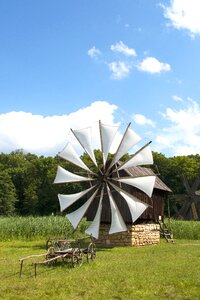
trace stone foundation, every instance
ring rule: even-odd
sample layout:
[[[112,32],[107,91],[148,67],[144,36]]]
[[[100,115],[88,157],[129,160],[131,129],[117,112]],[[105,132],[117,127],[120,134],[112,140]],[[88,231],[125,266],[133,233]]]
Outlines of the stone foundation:
[[[159,244],[160,242],[160,228],[159,224],[158,224],[152,223],[154,224],[143,224],[131,225],[127,226],[128,230],[128,232],[124,232],[116,233],[109,235],[108,233],[110,228],[110,224],[101,224],[99,234],[99,239],[95,241],[97,247],[103,247],[124,246],[141,246],[146,245]]]

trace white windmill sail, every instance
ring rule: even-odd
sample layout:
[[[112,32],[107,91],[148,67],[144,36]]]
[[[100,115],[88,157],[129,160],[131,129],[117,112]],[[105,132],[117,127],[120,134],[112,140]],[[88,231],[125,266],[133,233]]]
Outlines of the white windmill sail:
[[[97,239],[98,239],[99,235],[99,230],[101,218],[102,207],[102,203],[103,197],[104,188],[102,187],[99,203],[98,207],[97,212],[94,219],[91,224],[87,229],[85,232],[89,235]]]
[[[59,201],[60,205],[60,210],[61,212],[77,201],[79,199],[96,187],[97,186],[93,186],[93,187],[87,189],[81,192],[76,193],[72,194],[65,195],[63,194],[58,194]]]
[[[153,164],[153,159],[152,152],[150,146],[146,145],[148,146],[144,147],[141,149],[126,162],[121,165],[117,170],[120,170],[129,168],[140,165],[148,165]]]
[[[103,162],[104,166],[105,166],[107,159],[108,154],[114,138],[118,130],[119,126],[111,126],[103,124],[102,124],[100,120],[99,123],[100,135],[101,141],[101,145],[103,158]]]
[[[92,173],[92,172],[85,164],[80,158],[70,143],[67,143],[67,144],[64,149],[60,152],[59,151],[58,156],[68,161],[69,161],[87,171]]]
[[[133,177],[113,178],[112,178],[113,180],[127,184],[135,187],[141,190],[145,193],[150,197],[152,196],[152,194],[155,183],[156,176],[154,176],[150,175],[150,176],[137,177],[131,178]]]
[[[111,226],[109,232],[109,234],[125,231],[127,231],[127,228],[125,223],[117,206],[114,200],[109,187],[107,184],[107,189],[110,203],[111,211]]]
[[[66,215],[66,216],[72,225],[75,230],[86,212],[88,208],[92,202],[96,195],[99,189],[97,189],[91,197],[79,208],[75,211],[71,213]]]
[[[66,170],[60,166],[58,166],[57,171],[56,178],[55,176],[54,183],[68,183],[72,182],[89,181],[94,180],[94,179],[81,176],[77,175]]]
[[[98,207],[94,218],[86,232],[88,234],[95,238],[98,238],[104,197],[104,187],[107,186],[107,192],[110,204],[111,214],[111,226],[108,234],[119,232],[127,231],[127,227],[125,223],[118,207],[113,197],[110,187],[114,189],[122,201],[126,202],[130,212],[133,223],[143,213],[149,204],[144,203],[124,190],[126,184],[136,187],[151,197],[152,195],[156,177],[151,175],[136,177],[131,176],[123,177],[112,177],[111,174],[120,170],[127,169],[139,165],[151,164],[153,161],[152,153],[148,144],[139,149],[130,159],[121,165],[116,164],[122,156],[128,152],[141,139],[130,127],[130,123],[127,127],[116,152],[109,166],[107,163],[108,154],[113,141],[119,126],[110,126],[103,124],[99,120],[99,129],[102,153],[103,155],[103,168],[98,167],[92,146],[91,133],[91,127],[72,131],[78,142],[89,156],[98,169],[98,172],[94,173],[90,170],[80,158],[70,143],[57,155],[82,168],[84,172],[89,174],[89,176],[80,176],[66,170],[58,165],[57,174],[53,183],[68,183],[90,181],[94,181],[96,185],[81,192],[68,195],[58,194],[61,211],[65,210],[81,198],[87,195],[88,200],[80,207],[71,213],[66,215],[75,230],[79,223],[86,213],[88,209],[92,208],[91,204],[101,189],[100,197]],[[122,184],[118,187],[121,182]]]
[[[76,138],[79,142],[83,148],[87,153],[90,157],[94,164],[97,166],[96,158],[95,157],[92,146],[91,137],[91,127],[87,127],[87,128],[76,130],[71,130]]]
[[[125,200],[129,208],[131,215],[133,224],[140,216],[149,206],[149,205],[145,203],[140,201],[139,199],[123,190],[116,186],[110,183],[110,184]]]
[[[137,143],[142,139],[130,128],[130,124],[129,124],[123,136],[120,144],[110,165],[108,169],[110,169],[123,155],[127,153],[129,149],[130,149]]]

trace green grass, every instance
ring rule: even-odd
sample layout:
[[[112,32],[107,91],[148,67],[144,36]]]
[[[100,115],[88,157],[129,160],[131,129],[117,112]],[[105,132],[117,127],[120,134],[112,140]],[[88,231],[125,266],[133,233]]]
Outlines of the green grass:
[[[200,221],[192,221],[176,220],[172,219],[171,222],[173,233],[175,239],[189,239],[194,240],[199,239],[200,241]]]
[[[0,217],[0,240],[4,241],[11,240],[19,239],[24,240],[33,240],[42,238],[46,238],[50,236],[60,236],[70,238],[72,237],[72,235],[76,237],[84,235],[84,232],[87,227],[87,223],[85,219],[82,220],[77,231],[72,234],[73,231],[69,221],[65,217],[57,216],[31,217],[33,216],[25,217],[16,216],[14,217]]]
[[[19,258],[32,254],[45,253],[45,240],[33,241],[26,241],[14,240],[12,241],[0,242],[0,293],[1,299],[7,299],[23,300],[27,299],[36,300],[40,299],[79,300],[93,299],[96,300],[108,299],[128,300],[143,299],[147,300],[156,299],[193,300],[200,299],[200,240],[178,240],[174,243],[168,243],[162,240],[160,245],[140,247],[119,247],[111,249],[98,249],[95,261],[89,264],[85,260],[83,265],[79,268],[72,269],[69,265],[65,264],[50,266],[38,266],[37,271],[37,276],[35,279],[33,266],[26,263],[21,278],[19,278]]]
[[[81,221],[78,230],[72,235],[72,228],[69,222],[65,217],[61,216],[31,217],[20,217],[15,217],[0,217],[0,240],[4,241],[11,240],[19,239],[24,240],[34,240],[51,236],[60,236],[70,238],[75,235],[76,237],[85,235],[83,234],[88,225],[85,219]],[[185,221],[175,220],[171,219],[171,225],[173,230],[174,238],[177,239],[200,239],[200,221]]]

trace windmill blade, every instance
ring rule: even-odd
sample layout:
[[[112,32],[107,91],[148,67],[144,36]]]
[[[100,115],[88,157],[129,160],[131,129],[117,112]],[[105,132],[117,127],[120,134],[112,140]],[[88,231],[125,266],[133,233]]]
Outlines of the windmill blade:
[[[187,179],[185,175],[185,174],[182,175],[183,181],[183,183],[185,187],[186,191],[188,194],[189,196],[191,192],[191,189]]]
[[[101,218],[102,207],[102,203],[104,190],[104,186],[103,184],[101,191],[101,193],[98,207],[97,212],[93,221],[86,231],[85,230],[86,234],[87,234],[97,239],[98,239],[99,235],[99,230]]]
[[[73,212],[71,213],[66,215],[66,216],[72,225],[74,229],[76,229],[81,220],[85,214],[88,208],[92,202],[96,195],[99,189],[100,188],[97,188],[93,195],[79,208]]]
[[[141,215],[149,206],[149,205],[145,203],[140,201],[139,199],[123,190],[115,185],[111,183],[110,184],[125,200],[129,208],[131,215],[133,224]]]
[[[66,170],[60,166],[58,166],[57,171],[56,178],[55,176],[54,183],[66,183],[75,182],[86,181],[90,181],[94,180],[94,179],[81,176],[77,175]]]
[[[107,159],[108,154],[113,141],[116,134],[118,130],[119,126],[111,126],[103,124],[99,120],[100,137],[101,141],[101,146],[103,157],[103,165],[105,166]]]
[[[151,149],[149,146],[150,142],[147,144],[138,151],[127,161],[117,168],[118,172],[120,170],[129,168],[140,165],[146,165],[153,164],[153,157]]]
[[[130,185],[135,187],[141,190],[145,193],[150,197],[152,196],[153,189],[155,184],[156,176],[144,176],[140,177],[133,177],[135,178],[130,177],[116,178],[112,178],[113,180]]]
[[[193,201],[191,204],[191,208],[192,216],[194,220],[198,220],[199,219],[198,212],[195,202]]]
[[[67,143],[67,144],[64,149],[60,152],[59,151],[58,156],[68,161],[73,163],[74,164],[91,173],[93,173],[85,164],[80,158],[70,143]]]
[[[109,170],[122,156],[128,152],[128,150],[132,148],[135,144],[141,140],[141,138],[130,128],[130,124],[132,123],[129,123],[123,136],[120,144],[110,165],[108,169],[109,172]]]
[[[191,188],[191,191],[194,195],[197,190],[200,184],[200,178],[197,177],[194,182]]]
[[[87,153],[90,157],[94,164],[97,166],[96,158],[95,157],[92,146],[91,137],[91,127],[86,128],[77,130],[73,130],[71,129],[72,132],[81,145],[82,147]]]
[[[110,203],[111,211],[111,226],[109,232],[109,234],[125,231],[127,231],[127,228],[125,223],[115,202],[111,193],[109,186],[107,184],[107,189]]]
[[[60,210],[61,212],[77,201],[79,199],[96,187],[96,185],[92,187],[85,190],[81,192],[76,193],[67,195],[62,194],[58,194],[59,201],[60,205]]]

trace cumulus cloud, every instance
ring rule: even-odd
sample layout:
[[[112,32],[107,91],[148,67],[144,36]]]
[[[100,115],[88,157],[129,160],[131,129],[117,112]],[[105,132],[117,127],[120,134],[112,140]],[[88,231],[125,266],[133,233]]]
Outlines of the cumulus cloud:
[[[169,64],[160,62],[160,61],[153,57],[148,57],[143,60],[143,61],[139,63],[138,68],[141,72],[142,71],[150,73],[161,73],[163,71],[170,71],[171,69],[170,65]]]
[[[101,55],[101,51],[94,46],[88,50],[88,55],[92,58],[96,58],[100,56]]]
[[[171,0],[169,6],[163,6],[164,10],[164,16],[170,21],[170,25],[176,28],[177,29],[184,29],[188,31],[192,37],[196,37],[195,36],[200,34],[200,20],[199,16],[200,8],[200,1],[198,0]]]
[[[128,76],[131,72],[133,68],[134,68],[140,71],[147,72],[152,74],[157,73],[166,72],[171,70],[171,66],[167,63],[160,62],[159,60],[154,57],[147,57],[138,63],[134,63],[134,57],[137,56],[135,49],[129,47],[121,41],[117,43],[110,46],[110,51],[121,54],[119,60],[108,60],[105,58],[100,61],[99,58],[100,54],[103,58],[103,53],[98,49],[94,46],[88,50],[88,55],[92,58],[99,61],[101,63],[106,65],[111,73],[111,79],[120,80]]]
[[[183,109],[176,110],[172,108],[167,108],[165,112],[162,116],[168,122],[168,126],[164,128],[159,132],[155,141],[157,145],[157,150],[162,152],[167,150],[170,151],[172,155],[184,155],[195,154],[200,153],[200,107],[198,103],[193,100],[189,98],[186,107]]]
[[[114,119],[114,114],[118,107],[105,101],[97,101],[88,106],[68,115],[54,116],[49,116],[45,117],[41,115],[35,115],[25,112],[11,112],[0,115],[0,152],[8,153],[17,149],[24,149],[24,151],[34,153],[40,155],[56,155],[62,148],[66,144],[68,139],[74,140],[70,132],[70,128],[77,129],[86,127],[93,124],[93,144],[94,148],[99,149],[99,139],[96,138],[96,132],[99,120],[106,124],[113,125],[117,124]]]
[[[141,114],[134,114],[132,117],[135,122],[136,123],[140,125],[150,125],[151,127],[155,127],[155,123],[150,119],[149,119],[143,115]]]
[[[116,45],[111,45],[110,49],[115,52],[118,52],[123,54],[127,56],[135,56],[137,55],[135,49],[131,48],[130,48],[121,41],[120,42],[115,44]]]
[[[114,79],[121,79],[128,76],[132,67],[132,65],[128,63],[121,61],[116,61],[108,64],[109,69],[111,72],[111,78]]]

